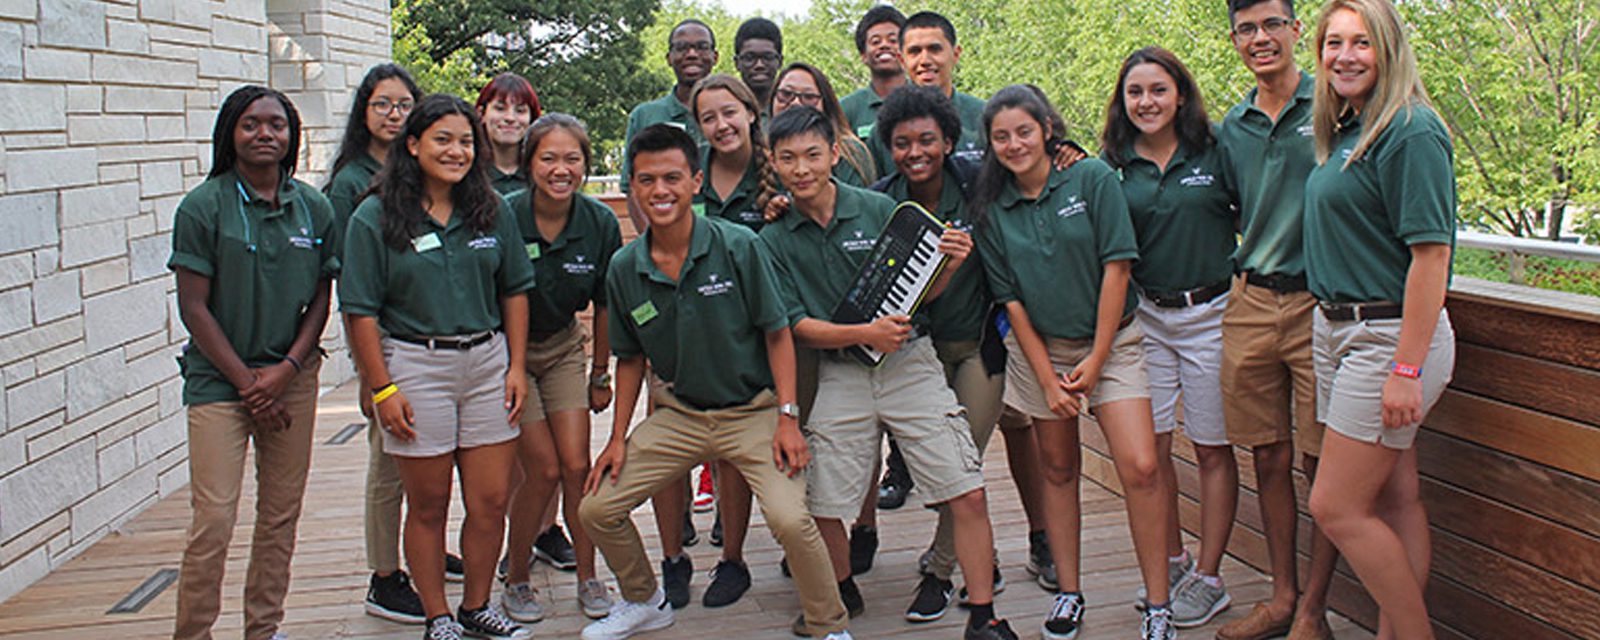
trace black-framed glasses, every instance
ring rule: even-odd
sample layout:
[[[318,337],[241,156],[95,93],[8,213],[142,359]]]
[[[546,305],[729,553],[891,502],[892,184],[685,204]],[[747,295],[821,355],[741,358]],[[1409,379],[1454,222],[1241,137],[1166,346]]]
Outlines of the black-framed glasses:
[[[669,47],[672,52],[677,53],[686,53],[692,50],[703,53],[707,53],[713,50],[712,44],[708,41],[697,41],[689,42],[680,41],[676,42],[672,42]]]
[[[1277,36],[1294,21],[1281,17],[1269,17],[1257,23],[1251,22],[1239,23],[1233,27],[1232,34],[1236,37],[1246,39],[1255,37],[1258,31],[1263,31],[1270,36]]]
[[[810,92],[798,92],[783,88],[779,88],[774,93],[774,99],[781,104],[790,104],[797,100],[802,104],[809,106],[815,107],[820,104],[822,96],[820,93]]]
[[[414,108],[414,101],[410,100],[402,100],[397,102],[393,102],[387,99],[379,98],[369,102],[369,108],[381,116],[387,116],[397,108],[402,115],[408,114]]]
[[[779,55],[774,52],[745,52],[737,55],[737,60],[740,64],[749,65],[764,63],[771,65],[776,64],[779,59]]]

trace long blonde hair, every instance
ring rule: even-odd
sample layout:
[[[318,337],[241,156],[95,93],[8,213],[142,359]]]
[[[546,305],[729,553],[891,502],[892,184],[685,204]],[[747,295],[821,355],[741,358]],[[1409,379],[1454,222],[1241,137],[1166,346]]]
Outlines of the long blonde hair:
[[[1360,17],[1368,33],[1375,56],[1377,80],[1365,104],[1363,130],[1344,167],[1358,161],[1403,109],[1408,122],[1414,106],[1433,107],[1421,78],[1415,56],[1407,38],[1398,12],[1389,0],[1331,0],[1318,18],[1315,40],[1318,56],[1312,119],[1313,123],[1316,159],[1319,165],[1325,163],[1332,153],[1340,117],[1350,108],[1348,101],[1333,91],[1331,74],[1321,60],[1321,52],[1330,17],[1337,11],[1348,9]]]

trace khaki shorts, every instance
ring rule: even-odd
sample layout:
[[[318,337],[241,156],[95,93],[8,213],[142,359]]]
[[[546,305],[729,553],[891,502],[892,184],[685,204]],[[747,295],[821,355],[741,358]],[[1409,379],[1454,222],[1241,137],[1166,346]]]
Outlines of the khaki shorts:
[[[938,505],[982,487],[981,458],[962,408],[949,386],[930,340],[924,337],[907,341],[900,350],[888,356],[877,368],[867,368],[848,356],[821,354],[818,370],[818,397],[805,429],[813,461],[808,471],[808,501],[811,513],[820,518],[852,518],[858,514],[880,453],[881,434],[885,428],[898,442],[924,505]]]
[[[587,357],[584,351],[586,338],[580,324],[574,321],[567,327],[538,342],[530,342],[526,348],[526,368],[529,390],[520,421],[524,427],[547,419],[547,414],[572,410],[586,410],[589,406],[587,367]]]
[[[1207,446],[1227,446],[1228,442],[1224,423],[1220,385],[1220,363],[1222,359],[1221,323],[1228,295],[1224,294],[1210,301],[1181,308],[1163,308],[1144,298],[1136,312],[1145,332],[1144,344],[1155,428],[1157,434],[1173,433],[1179,423],[1177,415],[1181,396],[1184,434],[1196,444]]]
[[[383,353],[391,379],[405,396],[414,413],[415,439],[407,442],[385,431],[383,447],[387,454],[402,457],[434,457],[458,450],[501,443],[517,438],[521,429],[509,421],[509,414],[505,407],[505,378],[509,362],[504,333],[497,332],[489,341],[466,350],[434,349],[385,337],[381,340]]]
[[[1316,382],[1312,354],[1312,318],[1316,300],[1307,292],[1280,293],[1245,283],[1244,275],[1235,276],[1222,322],[1223,350],[1221,372],[1224,423],[1230,444],[1252,447],[1292,441],[1295,448],[1314,457],[1320,453],[1323,427],[1316,419]]]
[[[1134,320],[1116,332],[1110,355],[1103,366],[1098,383],[1089,393],[1088,409],[1116,401],[1151,397],[1144,363],[1143,332],[1138,321]],[[1004,398],[1006,404],[1033,418],[1060,419],[1050,409],[1044,393],[1013,332],[1004,339],[1007,349],[1007,376]],[[1054,371],[1059,375],[1069,373],[1092,352],[1093,340],[1070,340],[1045,337],[1046,346]]]
[[[1318,419],[1340,434],[1359,441],[1379,444],[1392,449],[1408,449],[1413,443],[1421,423],[1386,429],[1382,421],[1382,390],[1389,377],[1394,355],[1399,343],[1401,319],[1353,321],[1328,321],[1319,309],[1314,316],[1314,348],[1318,386]],[[1422,370],[1422,412],[1424,416],[1435,404],[1452,378],[1455,361],[1455,337],[1447,313],[1441,309]]]

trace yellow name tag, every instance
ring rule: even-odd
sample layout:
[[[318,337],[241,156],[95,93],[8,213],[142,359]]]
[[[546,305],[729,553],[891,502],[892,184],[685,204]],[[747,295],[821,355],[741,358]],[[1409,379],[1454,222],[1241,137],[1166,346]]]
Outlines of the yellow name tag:
[[[433,250],[438,249],[442,244],[436,232],[415,238],[411,241],[416,252],[421,253]]]

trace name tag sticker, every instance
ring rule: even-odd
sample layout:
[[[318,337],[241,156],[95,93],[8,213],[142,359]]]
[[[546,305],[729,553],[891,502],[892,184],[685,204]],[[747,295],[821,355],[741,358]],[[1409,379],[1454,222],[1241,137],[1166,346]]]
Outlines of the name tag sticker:
[[[416,252],[421,253],[433,250],[438,249],[442,244],[436,232],[417,237],[412,240],[413,246]]]
[[[525,246],[527,254],[530,260],[536,260],[540,258],[542,251],[540,245],[536,242],[532,243],[527,243]]]
[[[692,210],[695,216],[700,217],[705,217],[705,204],[700,202],[692,203]]]
[[[313,238],[302,236],[290,236],[288,239],[292,247],[303,249],[313,249],[316,243]]]
[[[642,326],[659,315],[652,301],[646,301],[629,312],[636,324]]]

